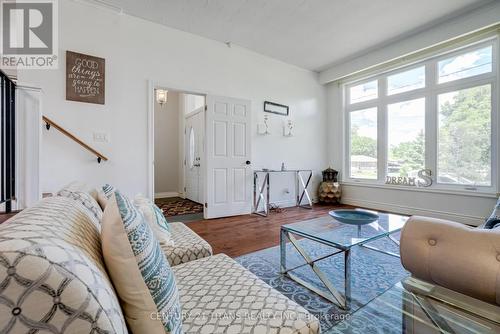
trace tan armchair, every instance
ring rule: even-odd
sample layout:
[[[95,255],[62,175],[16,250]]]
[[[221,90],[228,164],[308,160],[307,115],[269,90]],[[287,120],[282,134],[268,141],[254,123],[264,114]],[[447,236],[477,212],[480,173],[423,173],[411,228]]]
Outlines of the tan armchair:
[[[411,273],[412,277],[438,286],[443,287],[490,304],[500,305],[500,229],[486,229],[469,227],[459,223],[438,219],[416,216],[412,216],[408,221],[401,233],[400,250],[402,264]]]

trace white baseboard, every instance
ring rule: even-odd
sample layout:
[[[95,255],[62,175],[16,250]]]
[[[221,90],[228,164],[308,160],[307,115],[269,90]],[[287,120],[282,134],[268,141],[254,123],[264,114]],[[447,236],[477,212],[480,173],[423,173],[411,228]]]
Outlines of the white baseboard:
[[[158,193],[155,193],[155,198],[163,198],[176,197],[180,197],[180,194],[177,192],[162,192]]]
[[[459,214],[451,212],[436,210],[421,208],[406,206],[392,204],[374,201],[362,200],[351,198],[342,198],[341,202],[348,205],[357,206],[371,209],[380,210],[402,214],[409,215],[415,215],[426,216],[454,221],[470,225],[478,226],[484,223],[484,217],[480,217],[476,216]]]

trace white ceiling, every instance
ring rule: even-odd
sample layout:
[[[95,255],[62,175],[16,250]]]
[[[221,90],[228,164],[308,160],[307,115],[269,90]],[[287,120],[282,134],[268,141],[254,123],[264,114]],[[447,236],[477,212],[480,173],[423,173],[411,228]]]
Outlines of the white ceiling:
[[[318,71],[388,43],[492,1],[488,0],[140,0],[99,0],[121,8],[126,13],[181,30],[223,42],[230,42],[264,55],[311,70]]]

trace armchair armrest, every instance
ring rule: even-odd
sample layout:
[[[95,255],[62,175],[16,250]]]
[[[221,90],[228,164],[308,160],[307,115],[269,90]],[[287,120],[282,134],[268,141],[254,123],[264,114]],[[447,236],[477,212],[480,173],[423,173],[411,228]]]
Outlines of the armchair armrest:
[[[402,265],[415,277],[487,302],[500,305],[500,230],[489,230],[473,228],[455,222],[425,217],[413,216],[407,222],[401,233],[400,250]]]

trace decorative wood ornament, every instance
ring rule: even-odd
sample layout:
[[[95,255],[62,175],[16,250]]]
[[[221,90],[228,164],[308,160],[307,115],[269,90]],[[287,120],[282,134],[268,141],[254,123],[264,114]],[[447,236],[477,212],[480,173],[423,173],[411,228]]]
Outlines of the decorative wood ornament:
[[[325,181],[320,184],[318,191],[318,198],[319,202],[324,203],[340,203],[341,197],[341,187],[339,183],[338,182],[326,181]]]
[[[341,197],[341,187],[337,180],[338,171],[335,170],[330,167],[323,171],[322,170],[323,181],[320,185],[318,191],[318,198],[319,202],[324,203],[340,203]]]

